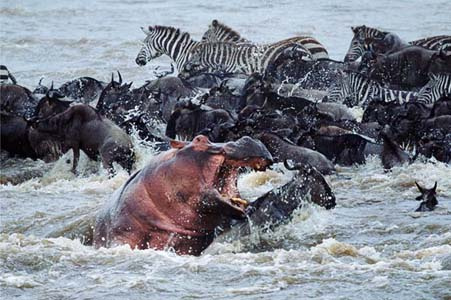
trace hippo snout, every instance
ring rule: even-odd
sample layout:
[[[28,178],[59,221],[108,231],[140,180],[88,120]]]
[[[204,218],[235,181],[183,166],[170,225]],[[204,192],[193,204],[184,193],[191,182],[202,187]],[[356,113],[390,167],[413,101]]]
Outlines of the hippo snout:
[[[264,170],[273,163],[273,158],[271,154],[262,142],[258,140],[253,139],[247,136],[245,136],[234,142],[226,143],[224,147],[227,158],[229,160],[240,162],[244,165],[250,166],[257,170]]]

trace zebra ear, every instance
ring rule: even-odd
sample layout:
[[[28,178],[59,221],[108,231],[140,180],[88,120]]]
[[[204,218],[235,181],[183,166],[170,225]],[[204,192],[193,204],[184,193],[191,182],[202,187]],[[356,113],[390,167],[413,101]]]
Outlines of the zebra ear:
[[[214,19],[212,22],[212,26],[218,26],[219,23],[217,19]]]
[[[357,33],[357,28],[352,26],[351,25],[351,30],[355,33]]]
[[[147,35],[149,35],[151,32],[152,28],[150,25],[148,29],[147,29],[143,27],[140,27],[143,32]]]

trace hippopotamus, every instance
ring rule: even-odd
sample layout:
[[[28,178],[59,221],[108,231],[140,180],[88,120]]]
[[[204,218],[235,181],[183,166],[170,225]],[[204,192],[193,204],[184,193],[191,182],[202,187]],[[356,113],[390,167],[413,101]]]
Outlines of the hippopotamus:
[[[132,248],[143,249],[151,248],[159,250],[170,249],[181,255],[199,255],[213,240],[216,227],[231,220],[244,218],[246,201],[241,199],[236,184],[239,167],[249,167],[262,171],[273,162],[271,155],[262,143],[249,137],[244,137],[234,142],[219,144],[211,143],[206,136],[201,135],[194,138],[192,142],[171,141],[172,149],[155,156],[143,169],[133,174],[125,184],[113,196],[97,215],[94,231],[94,246],[98,248],[126,244]]]
[[[83,104],[79,104],[70,107],[61,113],[55,115],[44,119],[39,119],[33,122],[32,127],[41,132],[58,135],[63,143],[73,150],[74,155],[72,172],[76,173],[77,166],[80,153],[80,149],[88,155],[88,157],[94,160],[100,155],[103,165],[108,171],[113,172],[113,162],[117,162],[125,169],[130,172],[134,161],[134,155],[132,143],[130,138],[127,134],[111,121],[103,117],[88,105]]]
[[[421,195],[416,198],[417,201],[422,201],[416,211],[417,212],[433,211],[438,203],[437,199],[436,198],[436,194],[437,182],[435,182],[434,187],[430,189],[420,186],[416,181],[415,183],[416,185],[421,194]]]

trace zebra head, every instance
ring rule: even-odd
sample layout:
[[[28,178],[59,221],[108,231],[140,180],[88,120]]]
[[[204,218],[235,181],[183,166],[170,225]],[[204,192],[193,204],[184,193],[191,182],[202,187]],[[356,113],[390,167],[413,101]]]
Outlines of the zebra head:
[[[439,99],[443,96],[451,96],[451,74],[447,73],[440,74],[436,74],[430,73],[429,76],[430,79],[426,85],[419,90],[417,101],[428,104],[433,103]]]
[[[344,62],[351,62],[356,61],[360,57],[361,57],[363,53],[369,49],[368,41],[373,40],[379,40],[384,38],[386,33],[373,28],[362,25],[363,26],[351,27],[354,35],[349,48],[345,56]]]
[[[343,103],[351,107],[366,102],[367,95],[367,91],[369,87],[369,80],[361,74],[354,72],[342,72],[342,77],[340,81],[333,86],[329,90],[327,99],[331,102],[336,102]]]
[[[215,19],[209,26],[208,30],[204,34],[202,38],[202,42],[247,42],[247,40],[241,37],[239,33],[222,23]]]
[[[219,41],[217,36],[218,24],[219,24],[218,20],[213,20],[211,24],[209,25],[208,29],[204,34],[202,37],[201,41],[204,42],[215,42]]]
[[[146,34],[146,38],[144,39],[143,44],[135,60],[138,65],[143,66],[149,61],[153,59],[157,58],[163,54],[163,53],[156,44],[156,37],[158,37],[158,31],[153,27],[149,26],[148,29],[141,27],[142,31]]]

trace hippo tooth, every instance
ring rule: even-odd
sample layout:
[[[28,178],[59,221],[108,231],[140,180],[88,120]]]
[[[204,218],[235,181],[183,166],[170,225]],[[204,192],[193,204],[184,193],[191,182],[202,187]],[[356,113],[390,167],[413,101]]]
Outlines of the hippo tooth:
[[[232,197],[231,199],[231,203],[232,202],[236,204],[240,204],[246,207],[249,205],[248,201],[245,200],[240,198],[234,197]]]

